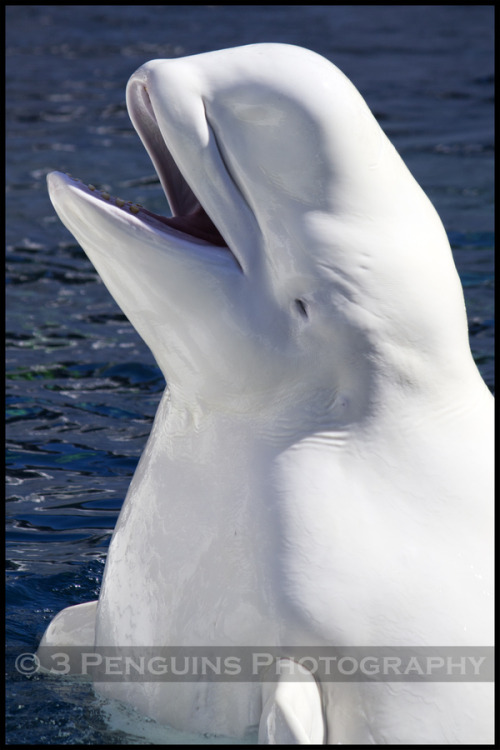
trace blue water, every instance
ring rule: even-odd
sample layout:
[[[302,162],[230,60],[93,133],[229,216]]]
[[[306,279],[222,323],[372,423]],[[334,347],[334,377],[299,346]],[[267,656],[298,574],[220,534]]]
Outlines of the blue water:
[[[110,297],[78,245],[56,217],[48,198],[44,179],[50,170],[62,170],[165,214],[164,197],[151,164],[128,119],[124,98],[126,81],[132,72],[148,59],[184,55],[259,41],[282,41],[309,47],[333,60],[359,88],[382,125],[437,208],[448,232],[465,292],[473,354],[487,384],[493,388],[493,8],[487,6],[8,6],[7,13],[7,740],[11,744],[127,744],[193,742],[195,738],[166,730],[100,701],[88,686],[17,673],[13,662],[20,653],[34,651],[48,621],[60,608],[98,597],[107,546],[136,464],[148,434],[165,383],[150,353]]]

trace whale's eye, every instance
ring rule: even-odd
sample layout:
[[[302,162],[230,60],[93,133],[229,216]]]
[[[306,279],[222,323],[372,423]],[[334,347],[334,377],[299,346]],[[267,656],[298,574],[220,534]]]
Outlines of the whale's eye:
[[[296,298],[295,303],[296,308],[301,315],[302,317],[307,318],[308,314],[307,309],[305,303],[301,300]]]

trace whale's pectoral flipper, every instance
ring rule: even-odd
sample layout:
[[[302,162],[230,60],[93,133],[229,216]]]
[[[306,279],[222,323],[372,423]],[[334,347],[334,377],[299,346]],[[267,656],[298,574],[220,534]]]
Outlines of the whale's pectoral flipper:
[[[277,665],[281,674],[277,682],[268,682],[263,684],[262,693],[263,709],[259,727],[258,744],[323,744],[325,740],[325,731],[321,695],[317,684],[311,673],[299,664],[289,659],[280,659]]]
[[[50,623],[45,632],[38,648],[37,655],[41,667],[50,670],[53,665],[49,655],[53,648],[76,647],[94,647],[95,637],[95,628],[97,601],[92,601],[62,609]]]

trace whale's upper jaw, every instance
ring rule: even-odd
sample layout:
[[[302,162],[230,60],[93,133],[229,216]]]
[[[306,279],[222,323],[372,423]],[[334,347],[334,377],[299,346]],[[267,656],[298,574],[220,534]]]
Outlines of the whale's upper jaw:
[[[255,245],[259,245],[261,232],[246,193],[234,169],[225,157],[224,143],[219,140],[217,124],[211,121],[207,105],[210,94],[204,87],[201,75],[198,85],[193,86],[188,65],[187,70],[182,60],[156,60],[145,64],[132,75],[127,86],[127,104],[129,115],[155,167],[173,214],[173,218],[166,220],[166,224],[219,247],[225,247],[232,253],[243,271],[249,273],[255,253]],[[226,136],[222,127],[222,141]]]
[[[168,148],[158,123],[154,108],[148,92],[147,77],[139,71],[130,79],[127,89],[127,104],[130,117],[148,152],[155,167],[172,211],[172,218],[161,217],[160,220],[169,226],[185,233],[189,236],[201,239],[216,246],[229,248],[226,241],[213,221],[207,214],[193,190],[184,177]]]

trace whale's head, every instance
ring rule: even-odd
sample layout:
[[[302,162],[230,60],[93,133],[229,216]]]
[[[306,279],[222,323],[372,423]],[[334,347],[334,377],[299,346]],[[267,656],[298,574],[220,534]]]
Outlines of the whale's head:
[[[324,58],[301,48],[278,44],[258,44],[183,58],[150,61],[133,74],[126,89],[129,115],[153,162],[174,216],[169,219],[91,188],[58,172],[48,175],[50,195],[59,216],[84,248],[112,295],[154,353],[175,398],[215,408],[245,411],[306,403],[307,409],[323,414],[342,411],[353,417],[368,406],[370,394],[388,379],[403,392],[458,381],[472,369],[463,298],[446,235],[437,214],[378,125],[359,93],[340,71]]]

